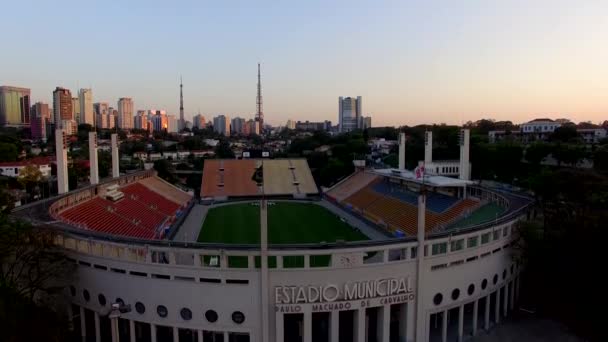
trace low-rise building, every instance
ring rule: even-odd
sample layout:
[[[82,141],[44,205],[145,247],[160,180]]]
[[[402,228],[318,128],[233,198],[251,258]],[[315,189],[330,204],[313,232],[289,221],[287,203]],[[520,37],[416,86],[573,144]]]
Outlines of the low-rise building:
[[[51,177],[51,161],[54,160],[54,157],[37,157],[35,158],[12,162],[4,162],[0,163],[0,175],[10,177],[18,177],[22,169],[29,165],[36,166],[41,172],[43,177]]]

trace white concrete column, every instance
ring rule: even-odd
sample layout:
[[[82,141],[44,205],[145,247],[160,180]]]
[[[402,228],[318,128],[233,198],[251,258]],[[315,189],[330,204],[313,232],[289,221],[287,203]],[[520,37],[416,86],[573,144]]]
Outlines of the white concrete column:
[[[500,295],[500,288],[498,288],[496,292],[495,309],[495,322],[497,325],[500,321],[500,302],[501,304]]]
[[[406,336],[406,340],[407,342],[411,342],[415,341],[416,331],[416,316],[415,318],[416,312],[416,307],[413,302],[408,302],[407,305],[407,321]]]
[[[365,308],[361,308],[355,311],[354,318],[354,334],[356,342],[366,342],[366,317]]]
[[[118,318],[110,318],[111,328],[111,332],[112,342],[119,342],[118,322]],[[154,339],[153,342],[155,342]]]
[[[86,326],[85,315],[85,311],[84,307],[80,306],[80,316],[81,332],[81,336],[83,341],[87,340],[86,339]]]
[[[384,342],[389,342],[390,332],[390,305],[384,305],[377,308],[377,322],[376,326],[377,334],[377,341]]]
[[[136,336],[135,325],[135,321],[133,320],[129,320],[130,334],[130,342],[136,342]]]
[[[330,312],[330,337],[329,341],[332,342],[339,342],[339,317],[340,311],[334,311]]]
[[[504,295],[503,300],[503,315],[506,317],[508,313],[508,282],[503,288]]]
[[[304,255],[303,258],[304,256],[304,269],[309,269],[310,267],[310,257],[312,256],[308,255]]]
[[[484,314],[485,316],[484,328],[486,331],[489,330],[490,319],[490,304],[491,294],[488,294],[486,297],[486,305]]]
[[[112,133],[114,134],[111,134],[111,150],[112,172],[112,177],[114,178],[118,178],[119,176],[119,154],[118,137],[116,133]]]
[[[101,342],[100,323],[100,317],[98,313],[96,312],[94,312],[95,324],[95,341],[97,342]]]
[[[458,341],[461,342],[463,341],[464,331],[464,305],[461,305],[459,308],[458,317],[459,321],[458,322]]]
[[[447,342],[447,326],[448,322],[447,318],[448,314],[448,310],[444,310],[442,314],[442,342]]]
[[[312,313],[309,311],[303,313],[303,342],[312,342]]]
[[[150,324],[151,332],[151,342],[157,342],[156,330],[156,326],[154,324]]]
[[[97,132],[89,132],[88,139],[89,137],[89,150],[90,172],[90,184],[94,185],[99,183],[98,161],[97,146]]]
[[[196,341],[200,342],[203,342],[203,331],[201,330],[197,330],[198,340]]]
[[[472,331],[472,336],[476,336],[478,319],[478,304],[479,300],[475,300],[474,303],[473,312]]]
[[[179,329],[177,327],[173,327],[173,342],[178,342],[179,340]]]
[[[283,314],[280,312],[276,312],[275,315],[275,342],[283,342],[284,340],[284,321]]]

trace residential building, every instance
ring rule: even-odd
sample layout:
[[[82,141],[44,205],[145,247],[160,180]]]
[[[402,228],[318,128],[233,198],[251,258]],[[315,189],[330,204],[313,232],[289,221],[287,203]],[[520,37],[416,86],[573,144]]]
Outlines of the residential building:
[[[259,129],[259,123],[252,119],[250,120],[248,120],[244,126],[243,133],[245,135],[258,135],[260,134]]]
[[[503,130],[488,131],[488,140],[492,143],[503,140],[508,139],[519,141],[526,143],[530,142],[547,140],[556,129],[566,124],[572,124],[568,119],[560,119],[554,120],[546,118],[540,118],[521,124],[518,130],[507,131]],[[580,137],[585,143],[590,144],[598,143],[599,141],[607,136],[607,131],[603,128],[577,128],[576,130]]]
[[[230,135],[230,118],[224,115],[220,115],[218,116],[213,118],[213,128],[215,132],[228,136]]]
[[[362,120],[361,129],[365,129],[373,127],[372,126],[372,120],[371,116],[366,116],[368,117],[362,117]]]
[[[244,118],[236,117],[231,120],[231,133],[236,134],[243,134],[244,132],[244,128],[246,124],[246,120]]]
[[[339,132],[349,132],[361,128],[361,124],[362,102],[362,96],[355,97],[339,97]]]
[[[120,98],[118,102],[117,120],[118,128],[128,130],[133,128],[133,102],[131,98]]]
[[[19,161],[9,162],[4,162],[0,163],[0,175],[8,177],[18,177],[22,169],[29,165],[36,166],[41,172],[43,177],[47,177],[51,176],[51,163],[54,157],[36,157],[31,159]]]
[[[79,97],[73,97],[72,100],[72,117],[78,124],[80,121],[80,106]]]
[[[179,130],[180,120],[174,115],[167,115],[167,132],[170,133],[177,133]]]
[[[303,122],[299,121],[295,123],[295,129],[299,130],[308,131],[326,131],[330,130],[331,126],[331,121],[327,121],[321,122],[311,122],[307,121]]]
[[[94,126],[95,122],[95,113],[94,109],[93,100],[92,89],[87,89],[83,88],[79,90],[79,97],[80,111],[79,124],[88,124]]]
[[[293,130],[296,129],[296,122],[294,120],[288,119],[286,124],[286,128],[289,129]]]
[[[30,121],[30,89],[10,86],[0,86],[0,125],[5,126],[18,126],[29,125]]]
[[[48,136],[47,131],[47,127],[49,123],[50,117],[50,110],[48,104],[40,102],[38,102],[32,106],[31,109],[30,127],[32,139],[41,141],[46,142]]]
[[[149,117],[152,122],[152,126],[154,131],[158,131],[167,130],[168,128],[168,121],[167,116],[165,111],[153,110],[148,112],[149,113]],[[150,115],[152,112],[154,114]]]
[[[70,90],[60,87],[56,87],[53,93],[53,120],[56,129],[62,128],[61,123],[65,120],[69,121],[74,119],[73,114],[73,105],[72,98]]]
[[[206,121],[204,116],[200,114],[193,116],[193,127],[195,127],[199,129],[202,129],[206,127]]]
[[[62,120],[61,122],[61,126],[66,135],[73,135],[77,134],[78,130],[78,125],[76,121],[74,120]]]
[[[148,116],[144,110],[138,110],[137,114],[134,118],[134,128],[137,129],[142,129],[147,130],[149,129],[148,122]]]

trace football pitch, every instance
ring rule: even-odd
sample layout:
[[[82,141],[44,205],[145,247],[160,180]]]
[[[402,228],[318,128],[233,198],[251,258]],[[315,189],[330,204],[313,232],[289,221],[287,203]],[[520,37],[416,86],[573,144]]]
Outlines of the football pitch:
[[[270,244],[275,244],[335,242],[338,240],[353,241],[369,240],[366,236],[346,223],[341,221],[339,217],[321,206],[311,203],[270,202],[268,206],[268,240]],[[260,240],[260,221],[259,206],[248,203],[212,207],[208,212],[198,238],[198,242],[217,243],[250,244],[258,244]]]

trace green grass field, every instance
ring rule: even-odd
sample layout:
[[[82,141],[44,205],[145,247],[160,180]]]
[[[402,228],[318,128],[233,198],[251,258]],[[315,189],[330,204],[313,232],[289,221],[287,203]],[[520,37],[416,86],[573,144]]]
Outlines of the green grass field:
[[[329,243],[337,240],[354,241],[369,240],[365,235],[353,229],[347,224],[343,222],[334,214],[322,207],[312,203],[274,202],[276,204],[268,206],[268,236],[270,244],[309,243],[318,243],[324,241]],[[259,243],[260,227],[259,207],[247,203],[216,207],[210,209],[204,222],[198,238],[198,242],[211,242],[255,244]]]

